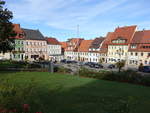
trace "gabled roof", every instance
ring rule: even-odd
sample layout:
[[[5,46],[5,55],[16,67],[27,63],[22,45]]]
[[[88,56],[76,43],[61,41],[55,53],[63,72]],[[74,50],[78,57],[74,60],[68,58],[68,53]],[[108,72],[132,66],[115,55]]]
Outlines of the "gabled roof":
[[[140,41],[139,42],[139,43],[150,44],[150,30],[144,30],[142,31],[141,31],[137,34],[141,35],[139,37],[142,37]],[[135,40],[138,40],[137,37],[138,39],[138,37],[137,35]]]
[[[47,44],[54,45],[60,45],[59,41],[55,38],[50,38],[46,37]]]
[[[105,38],[103,37],[99,37],[101,38],[95,38],[92,43],[90,47],[90,48],[97,49],[99,48],[101,43],[103,42]]]
[[[78,52],[88,52],[89,51],[89,47],[90,47],[93,41],[94,40],[82,40],[82,41],[78,49]]]
[[[13,30],[14,30],[16,34],[15,39],[23,39],[24,38],[23,35],[23,31],[20,26],[20,24],[13,24]]]
[[[38,30],[26,29],[22,28],[23,32],[24,30],[25,35],[25,39],[28,40],[45,40],[45,39],[41,32]]]
[[[120,27],[116,28],[112,35],[112,36],[109,43],[111,45],[128,45],[131,41],[135,33],[137,26],[126,26],[124,27]],[[118,44],[114,43],[112,43],[112,40],[115,40],[119,38],[121,38],[126,40],[128,42],[124,43],[119,44],[118,42]]]
[[[67,44],[66,52],[67,51],[77,51],[83,39],[84,40],[83,38],[82,38],[70,38],[72,39],[68,39]]]
[[[13,28],[14,26],[13,30],[17,33],[23,33],[23,31],[20,26],[20,24],[13,24]]]

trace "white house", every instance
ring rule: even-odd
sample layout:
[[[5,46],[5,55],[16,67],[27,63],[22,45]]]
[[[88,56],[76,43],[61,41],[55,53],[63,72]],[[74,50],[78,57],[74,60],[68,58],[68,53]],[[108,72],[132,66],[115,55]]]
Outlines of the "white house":
[[[53,38],[46,38],[47,44],[47,51],[48,59],[51,60],[57,60],[58,61],[63,57],[61,53],[62,53],[62,50],[61,45],[57,39]]]

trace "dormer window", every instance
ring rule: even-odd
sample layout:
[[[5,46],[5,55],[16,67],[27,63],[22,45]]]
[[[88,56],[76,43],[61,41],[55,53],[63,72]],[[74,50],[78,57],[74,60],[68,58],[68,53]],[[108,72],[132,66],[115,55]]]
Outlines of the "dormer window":
[[[121,37],[116,38],[118,39],[112,40],[112,43],[126,43],[127,41],[127,40]]]
[[[134,44],[132,45],[131,46],[132,49],[136,49],[137,47],[138,46]]]

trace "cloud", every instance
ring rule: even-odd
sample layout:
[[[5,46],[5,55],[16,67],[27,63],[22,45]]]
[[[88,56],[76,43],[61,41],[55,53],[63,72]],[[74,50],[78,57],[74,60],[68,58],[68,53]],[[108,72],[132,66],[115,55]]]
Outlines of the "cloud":
[[[120,0],[116,1],[112,0],[101,1],[91,5],[87,4],[92,2],[92,0],[81,0],[83,1],[77,0],[70,0],[66,2],[66,0],[23,0],[19,2],[14,4],[12,3],[8,5],[10,9],[14,12],[14,15],[15,19],[18,19],[29,22],[39,22],[43,21],[44,23],[56,28],[67,29],[72,29],[73,26],[79,24],[84,24],[89,22],[92,18],[96,17],[96,16],[106,12],[117,6],[125,1],[126,0]]]
[[[150,10],[146,4],[149,4],[141,1],[133,0],[80,0],[13,0],[14,2],[11,0],[8,0],[8,8],[13,11],[14,15],[14,19],[20,21],[20,23],[24,22],[25,23],[29,23],[48,26],[51,28],[53,28],[57,29],[61,31],[62,30],[75,31],[78,24],[80,25],[81,33],[82,35],[82,32],[86,32],[87,34],[106,35],[108,31],[113,31],[113,29],[117,26],[121,26],[137,24],[143,27],[146,26],[147,28],[148,21],[148,17],[146,18],[142,18],[143,15],[148,15]]]

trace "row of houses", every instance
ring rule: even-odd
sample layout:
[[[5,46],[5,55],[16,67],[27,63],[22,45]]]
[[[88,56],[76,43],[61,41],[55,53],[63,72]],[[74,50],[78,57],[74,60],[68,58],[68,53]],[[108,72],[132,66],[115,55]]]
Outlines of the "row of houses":
[[[109,32],[106,37],[100,37],[96,38],[93,40],[85,40],[81,38],[74,38],[70,39],[66,42],[63,42],[63,47],[64,45],[65,49],[64,55],[66,59],[83,61],[87,62],[101,62],[111,64],[115,63],[122,60],[126,61],[126,66],[129,67],[138,67],[141,63],[144,65],[150,65],[150,30],[145,30],[139,31],[137,30],[137,26],[127,26],[123,27],[119,27],[114,30],[114,32]]]
[[[27,60],[31,61],[36,60],[50,60],[54,59],[55,60],[59,60],[65,58],[65,59],[82,61],[87,62],[101,62],[110,64],[115,63],[119,61],[124,60],[126,61],[126,66],[129,67],[138,67],[141,63],[144,65],[150,65],[150,30],[146,30],[138,31],[137,26],[130,26],[120,27],[116,28],[113,32],[108,32],[106,36],[104,37],[98,37],[94,39],[90,40],[86,40],[82,38],[72,38],[65,42],[60,42],[55,38],[44,37],[40,31],[38,30],[20,28],[22,27],[18,24],[14,24],[14,31],[18,34],[15,38],[15,48],[12,52],[4,54],[0,53],[0,59],[3,58],[15,60]]]
[[[13,24],[14,26],[14,30],[16,33],[17,34],[15,38],[15,47],[13,51],[8,53],[3,54],[2,52],[0,55],[0,59],[4,59],[2,58],[16,60],[18,61],[23,60],[35,61],[33,60],[47,60],[58,59],[63,56],[61,56],[61,45],[58,40],[54,38],[44,37],[40,31],[38,30],[27,29],[21,28],[22,27],[18,24]]]

